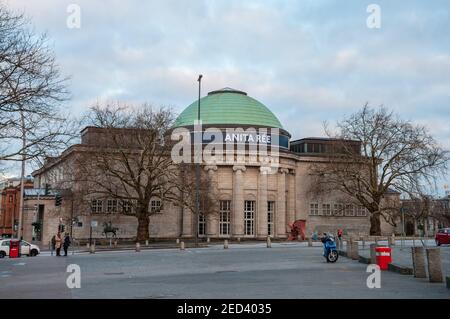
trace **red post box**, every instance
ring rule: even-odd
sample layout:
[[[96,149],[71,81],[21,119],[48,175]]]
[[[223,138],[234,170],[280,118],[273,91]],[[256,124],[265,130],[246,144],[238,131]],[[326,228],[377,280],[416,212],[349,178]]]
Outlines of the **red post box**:
[[[12,240],[10,241],[9,254],[9,258],[16,258],[20,257],[20,245],[21,241],[19,240]]]
[[[392,261],[391,247],[377,247],[375,248],[376,254],[376,261],[381,270],[387,270],[389,265]]]

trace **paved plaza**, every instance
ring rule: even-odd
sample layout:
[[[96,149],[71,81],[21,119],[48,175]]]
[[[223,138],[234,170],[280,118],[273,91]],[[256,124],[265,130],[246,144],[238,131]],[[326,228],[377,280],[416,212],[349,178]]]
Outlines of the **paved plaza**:
[[[276,243],[269,249],[262,243],[257,244],[233,244],[227,251],[220,245],[215,245],[205,248],[189,248],[184,251],[176,249],[160,249],[144,250],[138,253],[131,251],[99,252],[95,254],[81,253],[64,257],[56,257],[45,254],[34,258],[6,259],[0,260],[0,298],[179,298],[376,298],[439,298],[450,299],[450,290],[443,284],[431,284],[426,280],[390,272],[382,272],[380,289],[368,289],[365,281],[370,274],[365,272],[367,265],[342,257],[334,264],[327,264],[321,255],[322,249],[317,242],[314,247],[306,247],[304,243]],[[68,264],[78,264],[81,270],[81,288],[69,289],[66,285],[66,280],[69,274],[66,270]],[[450,256],[450,247],[441,247],[445,270],[448,274],[448,260]]]

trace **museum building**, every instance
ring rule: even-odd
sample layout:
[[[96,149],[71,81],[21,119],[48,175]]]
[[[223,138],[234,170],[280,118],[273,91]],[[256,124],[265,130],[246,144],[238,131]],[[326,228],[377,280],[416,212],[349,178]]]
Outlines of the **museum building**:
[[[221,132],[224,142],[230,141],[244,145],[240,161],[213,161],[201,165],[213,182],[215,196],[218,202],[218,214],[200,215],[197,222],[190,210],[158,198],[151,199],[150,208],[158,212],[150,216],[150,238],[189,238],[198,233],[199,237],[218,238],[264,239],[268,236],[280,239],[288,238],[290,225],[296,221],[303,221],[306,235],[328,231],[335,233],[338,228],[344,229],[346,233],[358,235],[368,234],[370,226],[369,217],[366,210],[360,206],[346,203],[341,194],[311,194],[310,189],[312,181],[310,174],[311,165],[325,160],[324,154],[332,140],[325,138],[306,138],[291,140],[291,135],[269,108],[243,91],[225,88],[207,93],[201,100],[200,116],[203,132],[212,127]],[[73,204],[63,196],[62,205],[56,208],[53,201],[37,202],[36,196],[28,198],[33,205],[41,208],[39,214],[35,214],[34,222],[42,224],[40,237],[44,243],[54,234],[61,220],[67,225],[73,224],[72,234],[76,238],[88,238],[92,220],[99,224],[93,231],[93,237],[102,238],[102,224],[108,222],[118,228],[117,237],[132,239],[136,234],[137,222],[136,217],[121,215],[118,200],[89,198],[85,207],[74,211]],[[73,193],[79,191],[76,181],[64,186],[64,169],[82,148],[94,147],[102,128],[87,127],[81,131],[81,144],[74,145],[33,173],[35,189],[42,189],[46,187],[68,189]],[[198,115],[198,101],[194,101],[175,120],[174,129],[184,129],[194,132]],[[382,222],[382,232],[389,235],[393,232],[393,228]],[[350,141],[356,149],[360,148],[358,142]],[[31,234],[24,234],[25,239],[31,240]],[[253,141],[259,142],[255,148],[250,145]],[[203,136],[203,143],[208,143]]]

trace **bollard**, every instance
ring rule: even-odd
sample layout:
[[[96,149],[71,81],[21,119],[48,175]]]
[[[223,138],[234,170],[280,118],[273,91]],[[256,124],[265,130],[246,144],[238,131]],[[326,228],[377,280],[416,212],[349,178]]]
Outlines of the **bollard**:
[[[176,244],[179,244],[180,243],[180,239],[178,237],[176,240]]]
[[[90,248],[90,244],[88,242],[86,245],[87,250],[88,249]]]
[[[136,252],[140,252],[141,248],[140,250],[140,243],[138,242],[136,242],[136,246],[135,250]]]
[[[388,238],[388,245],[391,246],[395,246],[395,234],[393,234],[389,237]]]
[[[351,258],[354,260],[359,260],[359,248],[358,241],[355,240],[352,244],[352,249]]]
[[[419,278],[426,278],[425,259],[424,252],[424,248],[422,247],[411,247],[412,260],[413,264],[413,269],[414,277]]]
[[[240,243],[241,242],[241,238],[239,236],[237,239],[238,243]]]
[[[372,264],[376,264],[376,250],[377,244],[370,244],[370,263]]]
[[[312,238],[308,238],[308,247],[312,247]]]
[[[211,238],[207,237],[207,243],[210,243],[210,239]]]
[[[350,237],[347,241],[346,249],[346,253],[348,258],[352,258],[353,248],[353,239]]]
[[[228,240],[224,240],[224,249],[228,249]]]
[[[180,246],[180,250],[185,250],[185,245],[184,241],[181,241]]]
[[[90,244],[89,251],[92,255],[93,254],[95,253],[95,244],[91,245]]]
[[[148,238],[145,242],[145,245],[148,246],[149,245],[149,241]]]
[[[267,238],[267,248],[271,248],[271,239],[269,235]]]
[[[114,244],[114,248],[117,248],[118,242],[119,241],[115,240],[113,246]]]
[[[428,248],[427,247],[426,252],[428,267],[429,281],[432,282],[438,282],[442,283],[443,281],[442,266],[441,262],[440,249],[438,248]]]

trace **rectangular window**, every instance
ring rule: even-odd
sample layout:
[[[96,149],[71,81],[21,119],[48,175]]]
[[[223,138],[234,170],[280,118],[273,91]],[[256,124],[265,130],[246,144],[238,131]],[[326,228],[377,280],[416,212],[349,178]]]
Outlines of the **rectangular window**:
[[[13,201],[13,195],[9,195],[9,203],[12,203]]]
[[[203,236],[206,235],[206,222],[205,215],[201,213],[199,213],[198,218],[198,234],[199,236]]]
[[[116,199],[108,199],[107,202],[107,213],[116,213],[117,211],[117,209],[118,203]]]
[[[231,213],[231,201],[229,200],[222,200],[224,201],[220,201],[220,208],[219,215],[220,213],[219,225],[220,235],[230,235],[230,231]]]
[[[332,214],[331,208],[331,204],[322,204],[322,215],[325,216],[331,216]]]
[[[351,217],[355,216],[354,206],[351,204],[346,204],[345,207],[345,216]]]
[[[244,206],[244,219],[245,235],[249,236],[254,235],[254,227],[255,207],[255,201],[245,201]]]
[[[334,204],[334,210],[333,212],[334,216],[343,216],[343,204]]]
[[[319,205],[316,203],[311,203],[310,206],[310,214],[311,216],[315,216],[319,215]]]
[[[161,209],[161,201],[159,200],[151,200],[150,205],[151,212],[154,213],[159,212]]]
[[[103,209],[103,201],[101,200],[97,200],[95,199],[91,201],[91,212],[94,213],[102,213]]]
[[[357,209],[356,217],[357,216],[362,217],[366,217],[367,215],[367,211],[365,207],[361,205],[359,205]]]
[[[130,200],[123,200],[122,203],[122,209],[124,213],[131,213],[132,209],[132,204]]]
[[[268,201],[267,205],[268,209],[267,215],[268,225],[268,234],[269,236],[273,236],[274,234],[274,225],[275,207],[275,202],[273,201]]]

